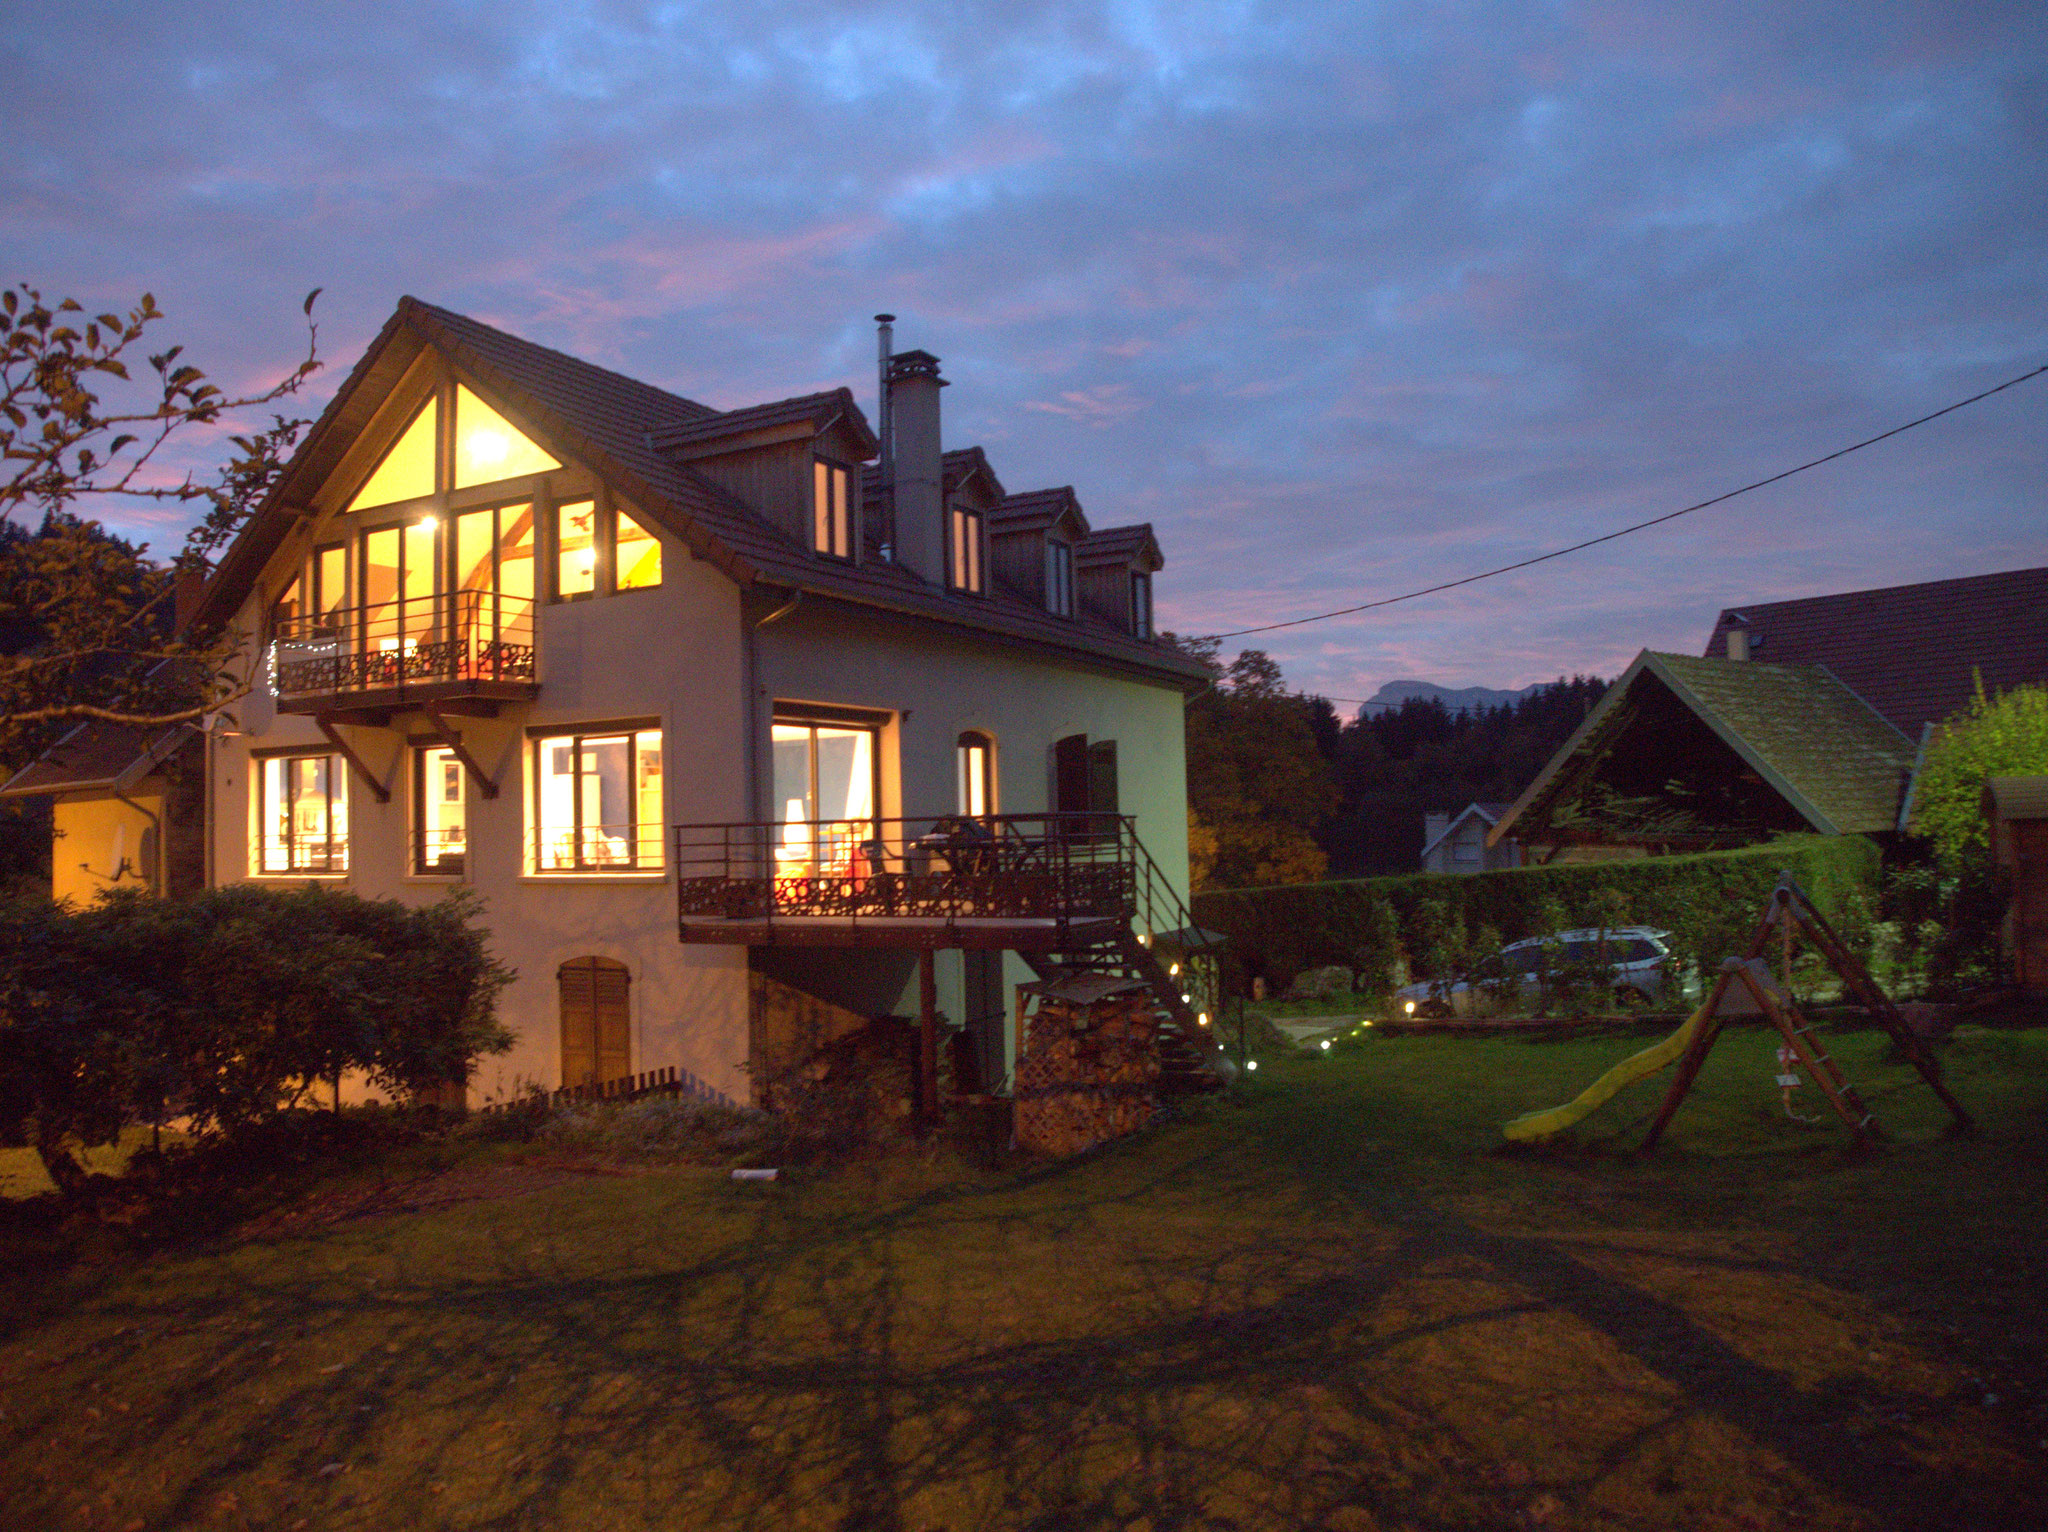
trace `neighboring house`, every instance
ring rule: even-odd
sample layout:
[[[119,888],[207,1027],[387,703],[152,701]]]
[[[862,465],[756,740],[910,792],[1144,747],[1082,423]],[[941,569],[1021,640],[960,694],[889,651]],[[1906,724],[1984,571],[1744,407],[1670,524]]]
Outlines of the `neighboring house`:
[[[463,887],[482,894],[496,952],[518,972],[499,1007],[518,1044],[471,1083],[477,1097],[675,1068],[701,1094],[743,1101],[766,1089],[749,1069],[790,1049],[776,1028],[799,1010],[829,1030],[893,1011],[924,1016],[927,1071],[939,1012],[967,1025],[970,1067],[992,1086],[1011,1068],[1013,986],[1061,962],[1106,961],[1151,980],[1191,1037],[1206,1036],[1163,961],[1187,891],[1183,706],[1207,675],[1151,635],[1150,580],[1162,561],[1148,528],[1092,529],[1070,490],[1007,494],[980,451],[941,453],[938,359],[885,349],[889,454],[845,388],[722,412],[405,298],[218,568],[196,616],[246,633],[261,686],[208,747],[209,881],[326,882],[417,904]]]
[[[1515,836],[1531,862],[1595,860],[1750,844],[1784,832],[1881,833],[1894,831],[1915,758],[1914,744],[1823,667],[1735,662],[1643,651],[1488,835],[1493,846]]]
[[[52,801],[52,896],[83,906],[105,888],[134,887],[175,896],[195,891],[203,882],[203,785],[200,778],[200,730],[186,726],[152,729],[94,721],[80,724],[0,788],[4,797],[48,796]]]
[[[1702,657],[1643,653],[1489,833],[1490,847],[1519,839],[1530,861],[1593,859],[1751,843],[1788,830],[1881,834],[1895,832],[1910,819],[1912,783],[1929,729],[1967,704],[1980,683],[1988,693],[2048,680],[2048,567],[1727,609],[1718,616]]]
[[[1988,693],[2048,681],[2048,568],[2034,568],[1729,609],[1720,613],[1703,652],[1707,658],[1726,657],[1790,665],[1822,665],[1880,715],[1917,742],[1926,725],[1940,722],[1967,704],[1980,681]]]
[[[1422,854],[1423,871],[1432,873],[1457,874],[1496,870],[1521,866],[1520,843],[1509,839],[1497,847],[1488,845],[1488,834],[1509,808],[1505,803],[1474,802],[1457,814],[1435,813],[1425,814],[1425,843]]]

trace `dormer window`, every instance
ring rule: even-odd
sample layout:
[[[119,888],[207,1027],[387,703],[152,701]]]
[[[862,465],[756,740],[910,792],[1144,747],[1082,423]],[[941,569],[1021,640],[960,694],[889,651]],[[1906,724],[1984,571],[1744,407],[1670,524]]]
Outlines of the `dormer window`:
[[[1142,639],[1153,638],[1152,578],[1148,572],[1135,571],[1130,574],[1130,608],[1133,635]]]
[[[812,547],[815,552],[837,558],[850,560],[853,556],[852,503],[851,471],[847,466],[821,459],[814,459],[814,492],[812,522]]]
[[[1057,616],[1070,619],[1074,613],[1074,566],[1072,545],[1063,541],[1049,539],[1046,545],[1046,606],[1048,611]]]
[[[984,592],[981,511],[956,505],[949,512],[949,584],[952,589],[978,595]]]

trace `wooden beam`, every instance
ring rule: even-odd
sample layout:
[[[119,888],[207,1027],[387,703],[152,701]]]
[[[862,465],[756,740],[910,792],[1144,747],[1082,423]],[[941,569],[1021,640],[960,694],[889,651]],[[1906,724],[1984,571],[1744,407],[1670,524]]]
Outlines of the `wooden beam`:
[[[466,748],[457,729],[451,726],[444,714],[445,708],[439,703],[421,708],[422,712],[434,725],[446,742],[446,746],[459,760],[485,800],[495,800],[499,795],[499,785],[484,772],[481,766]]]
[[[938,1113],[938,1038],[935,957],[931,949],[920,951],[919,963],[920,1029],[917,1080],[917,1107],[920,1131],[927,1131],[936,1124]]]
[[[371,771],[350,745],[336,732],[336,728],[327,718],[315,715],[316,726],[338,753],[342,754],[380,804],[390,802],[390,791]]]

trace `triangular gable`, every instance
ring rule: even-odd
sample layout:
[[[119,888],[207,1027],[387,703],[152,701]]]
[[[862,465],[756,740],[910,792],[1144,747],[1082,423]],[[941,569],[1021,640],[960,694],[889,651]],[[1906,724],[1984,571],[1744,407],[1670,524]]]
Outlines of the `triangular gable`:
[[[1484,804],[1473,802],[1451,819],[1437,836],[1429,840],[1423,849],[1422,855],[1424,859],[1456,830],[1468,818],[1478,817],[1491,829],[1499,817],[1499,811],[1497,805],[1492,811]]]
[[[1601,760],[1621,744],[1633,715],[1630,705],[1645,687],[1660,687],[1680,702],[1813,829],[1824,834],[1871,833],[1892,829],[1913,754],[1909,741],[1824,668],[1698,659],[1643,651],[1489,833],[1488,846],[1499,845],[1533,809],[1549,809],[1562,789],[1566,768],[1580,764],[1579,778],[1589,780]]]

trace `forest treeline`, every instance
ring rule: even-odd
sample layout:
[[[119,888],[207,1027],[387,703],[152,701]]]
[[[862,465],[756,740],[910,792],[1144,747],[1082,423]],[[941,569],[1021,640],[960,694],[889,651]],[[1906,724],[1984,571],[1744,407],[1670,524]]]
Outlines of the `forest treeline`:
[[[1512,801],[1597,704],[1609,684],[1596,676],[1562,677],[1509,705],[1455,712],[1435,700],[1410,700],[1395,708],[1363,709],[1347,722],[1328,699],[1290,692],[1278,664],[1261,650],[1246,650],[1225,662],[1214,640],[1182,638],[1176,644],[1209,667],[1214,684],[1187,707],[1191,871],[1197,888],[1225,888],[1415,871],[1420,867],[1425,814],[1458,811],[1473,801]]]

